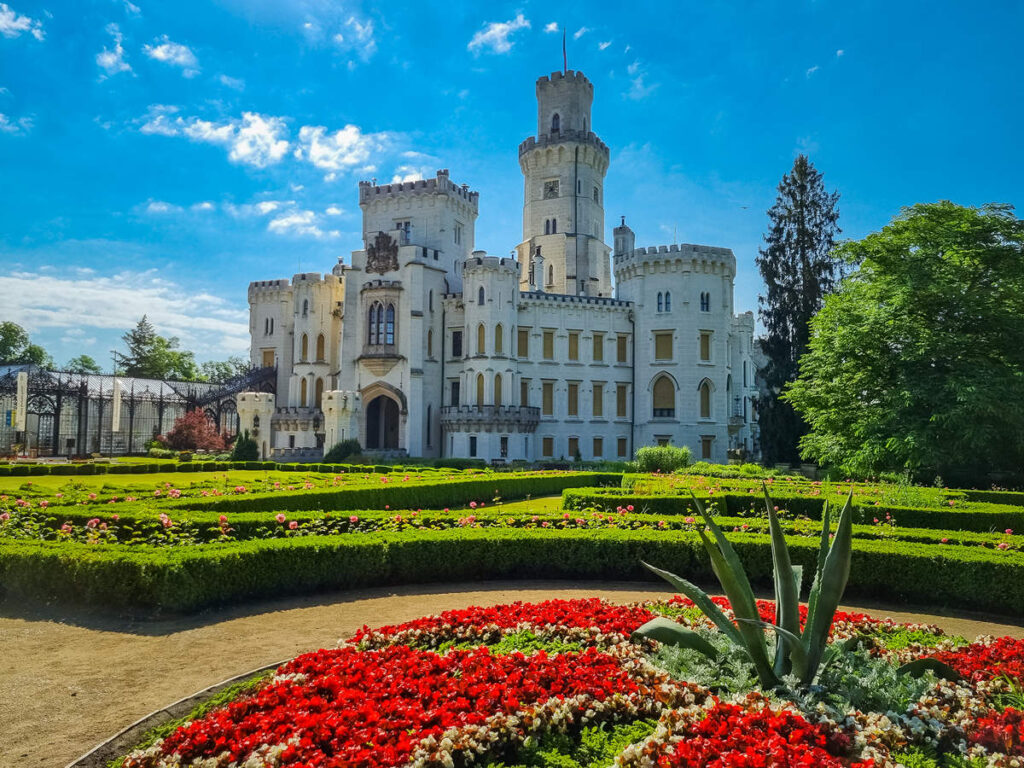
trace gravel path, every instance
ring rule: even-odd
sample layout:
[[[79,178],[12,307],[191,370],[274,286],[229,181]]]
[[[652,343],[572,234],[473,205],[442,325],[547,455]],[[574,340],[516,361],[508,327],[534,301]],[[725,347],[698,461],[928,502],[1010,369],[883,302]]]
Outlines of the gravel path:
[[[0,766],[26,768],[63,766],[124,727],[152,711],[231,676],[314,649],[332,646],[365,624],[373,626],[401,622],[442,610],[523,600],[599,596],[617,602],[659,598],[671,594],[652,583],[615,585],[604,582],[505,581],[366,590],[260,602],[186,618],[148,622],[133,622],[55,609],[26,609],[8,602],[0,607]],[[980,634],[1024,636],[1024,627],[1001,623],[987,623],[984,617],[941,617],[895,611],[888,607],[854,603],[850,607],[903,621],[927,621],[971,639]]]

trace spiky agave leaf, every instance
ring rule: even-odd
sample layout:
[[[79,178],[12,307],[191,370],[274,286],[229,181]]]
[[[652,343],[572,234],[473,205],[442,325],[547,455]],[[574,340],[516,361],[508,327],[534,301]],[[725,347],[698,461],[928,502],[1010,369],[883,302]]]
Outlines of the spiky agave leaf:
[[[737,628],[703,590],[687,580],[670,572],[641,561],[642,565],[652,572],[664,579],[688,598],[734,643],[742,647],[745,645]]]
[[[831,509],[829,503],[826,499],[823,508],[820,542],[815,568],[815,575],[809,595],[807,622],[802,636],[806,649],[809,638],[809,633],[812,622],[812,618],[816,613],[817,604],[821,588],[822,573],[829,548],[829,538],[831,519]]]
[[[638,636],[645,637],[667,644],[698,651],[713,660],[717,659],[718,651],[705,639],[699,634],[670,619],[659,616],[647,622],[632,633],[631,638],[635,640]]]
[[[794,651],[792,638],[796,638],[796,642],[804,652],[799,636],[800,632],[799,617],[799,581],[794,579],[794,570],[783,532],[765,483],[762,483],[769,522],[773,565],[776,606],[776,625],[786,631],[780,637],[776,650],[774,671],[777,676],[781,676],[789,672],[792,665],[790,659]]]

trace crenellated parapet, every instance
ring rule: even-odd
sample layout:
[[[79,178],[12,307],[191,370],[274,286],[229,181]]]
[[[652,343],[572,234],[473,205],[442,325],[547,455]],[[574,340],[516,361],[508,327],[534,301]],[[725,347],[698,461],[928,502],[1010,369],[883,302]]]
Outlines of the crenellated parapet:
[[[689,244],[674,244],[670,246],[665,245],[636,248],[629,252],[613,255],[614,267],[617,280],[624,279],[635,274],[647,271],[697,271],[735,275],[736,259],[731,249],[720,247]]]
[[[447,169],[438,170],[434,178],[378,185],[370,181],[359,181],[359,202],[361,207],[380,201],[399,199],[412,199],[424,196],[444,195],[456,198],[474,211],[478,211],[479,193],[469,189],[468,185],[457,185],[451,181]]]
[[[469,258],[464,261],[463,274],[464,279],[469,275],[482,272],[490,272],[505,273],[514,277],[518,278],[520,268],[517,260],[506,257],[487,256],[481,251],[477,251]]]

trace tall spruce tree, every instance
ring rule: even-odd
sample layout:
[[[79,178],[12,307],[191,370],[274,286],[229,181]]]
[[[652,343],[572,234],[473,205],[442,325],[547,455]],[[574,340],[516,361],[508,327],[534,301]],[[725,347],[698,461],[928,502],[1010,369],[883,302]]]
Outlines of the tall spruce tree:
[[[199,371],[192,352],[179,349],[179,340],[175,337],[166,338],[158,335],[144,314],[135,328],[125,333],[122,337],[128,353],[113,352],[114,359],[118,374],[145,378],[166,379],[170,378],[190,381],[198,379]]]
[[[763,459],[768,462],[794,462],[799,459],[798,440],[809,428],[789,403],[779,397],[786,385],[797,378],[799,360],[807,348],[810,334],[809,321],[822,306],[825,295],[831,292],[840,270],[840,261],[832,255],[836,235],[841,231],[837,225],[839,192],[826,192],[822,176],[804,154],[796,158],[791,172],[782,178],[775,203],[769,211],[770,227],[756,261],[766,286],[766,293],[759,297],[759,314],[766,331],[760,343],[768,361],[761,374],[768,391],[758,403],[760,439]]]

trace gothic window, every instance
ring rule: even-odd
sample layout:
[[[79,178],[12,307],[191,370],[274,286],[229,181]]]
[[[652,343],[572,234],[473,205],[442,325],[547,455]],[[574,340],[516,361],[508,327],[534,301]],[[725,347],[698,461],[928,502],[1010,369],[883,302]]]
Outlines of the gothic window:
[[[325,362],[325,339],[323,334],[319,334],[317,339],[316,350],[316,360],[319,362]]]
[[[300,361],[305,362],[308,358],[308,336],[304,333],[301,338]]]
[[[699,394],[699,405],[700,419],[711,419],[711,383],[706,379],[701,382],[698,388]]]
[[[254,415],[253,418],[253,428],[255,429],[259,428],[260,424],[260,420],[258,415]]]
[[[503,327],[500,323],[495,327],[494,346],[494,355],[503,355]]]
[[[484,377],[482,373],[477,375],[476,384],[476,406],[484,406]]]
[[[494,380],[494,406],[502,406],[502,378],[501,374],[496,374]]]
[[[395,310],[393,304],[389,304],[386,311],[386,319],[384,337],[384,343],[388,345],[393,345],[395,342]]]
[[[307,299],[303,301],[303,305],[302,316],[304,317],[308,316],[309,303]]]
[[[665,306],[664,308],[665,312],[671,312],[671,296],[670,292],[665,292],[664,301]]]
[[[653,417],[674,418],[675,414],[675,387],[672,381],[668,376],[662,375],[655,382],[653,389]]]
[[[463,354],[462,347],[463,334],[462,330],[454,330],[452,333],[452,357],[457,358],[461,358]]]
[[[430,312],[434,312],[433,293],[432,289],[428,294],[428,307]]]
[[[305,378],[302,378],[300,382],[300,407],[307,407],[307,382]]]
[[[704,312],[710,312],[710,292],[701,292],[700,297],[700,310]]]
[[[552,218],[551,231],[552,235],[557,233],[557,220],[556,218]]]
[[[482,323],[478,325],[477,334],[477,355],[486,355],[485,334],[485,327]]]
[[[485,289],[481,286],[478,291],[478,299],[477,301],[478,305],[484,305],[485,301]]]
[[[548,269],[548,279],[547,281],[548,285],[553,285],[554,281],[553,269],[553,265],[550,265]]]
[[[593,196],[594,202],[599,204],[599,188],[596,186],[594,186],[593,191]]]
[[[427,357],[430,358],[433,356],[433,333],[432,329],[428,329],[427,340]]]
[[[663,309],[663,295],[660,291],[657,295],[657,311],[662,313]]]
[[[551,222],[550,219],[546,219],[545,222],[544,230],[544,234],[546,235],[550,234],[550,226]]]
[[[373,345],[377,344],[377,314],[378,304],[373,302],[370,307],[368,315],[368,344]]]
[[[315,386],[315,399],[314,403],[317,408],[322,408],[322,401],[324,386],[324,380],[321,378],[317,378]]]
[[[555,113],[552,118],[551,125],[551,133],[560,133],[560,117],[558,113]]]

